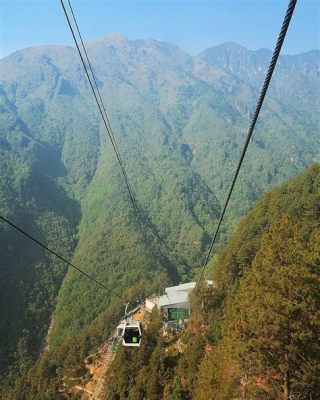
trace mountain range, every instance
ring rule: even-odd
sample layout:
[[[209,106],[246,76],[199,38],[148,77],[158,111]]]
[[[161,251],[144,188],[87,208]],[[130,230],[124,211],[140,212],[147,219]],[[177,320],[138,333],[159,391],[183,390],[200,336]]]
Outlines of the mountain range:
[[[189,281],[199,271],[235,169],[271,55],[268,49],[252,51],[232,42],[209,48],[194,58],[171,44],[154,40],[130,40],[117,33],[86,42],[87,49],[129,179],[131,183],[150,243],[157,256],[157,266],[152,262],[142,240],[117,161],[103,126],[76,50],[65,46],[44,46],[18,51],[1,60],[0,111],[0,210],[3,215],[99,280],[121,293],[140,284],[142,294],[155,292],[170,282]],[[50,351],[62,360],[61,345],[67,354],[69,340],[88,328],[114,305],[111,293],[99,288],[2,223],[0,229],[1,267],[0,272],[1,337],[0,366],[4,394],[14,385],[17,377],[24,376],[37,359],[50,322],[54,321],[50,339]],[[319,158],[320,147],[319,122],[320,91],[319,78],[320,50],[314,50],[307,53],[280,58],[228,211],[214,255],[220,251],[240,219],[266,190],[294,176]]]

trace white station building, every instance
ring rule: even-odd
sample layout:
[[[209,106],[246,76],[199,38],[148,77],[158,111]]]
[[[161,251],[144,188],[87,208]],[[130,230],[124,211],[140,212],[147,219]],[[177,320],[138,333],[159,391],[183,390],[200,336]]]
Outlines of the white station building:
[[[177,286],[169,287],[165,289],[165,294],[161,296],[156,296],[150,297],[146,299],[146,309],[150,311],[156,306],[160,309],[163,313],[164,318],[168,320],[179,320],[188,319],[190,312],[190,306],[189,295],[196,286],[196,282],[189,282]],[[214,283],[211,281],[207,281],[208,285],[212,285]]]

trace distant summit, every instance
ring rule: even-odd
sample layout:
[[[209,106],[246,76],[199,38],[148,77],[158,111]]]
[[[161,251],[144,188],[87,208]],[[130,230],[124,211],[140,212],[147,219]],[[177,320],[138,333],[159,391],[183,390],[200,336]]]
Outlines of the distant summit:
[[[18,51],[1,60],[0,109],[0,211],[36,237],[85,268],[86,272],[117,291],[136,285],[140,294],[147,277],[155,289],[147,288],[150,293],[171,282],[191,281],[206,251],[228,190],[271,54],[268,50],[251,51],[234,43],[227,43],[207,49],[194,58],[173,44],[157,40],[131,40],[115,32],[86,42],[89,56],[118,146],[149,236],[163,260],[163,269],[150,263],[126,196],[123,179],[110,142],[102,125],[85,72],[75,48],[70,46],[41,46]],[[4,311],[1,321],[0,375],[7,382],[0,384],[0,398],[12,399],[23,398],[42,400],[41,386],[52,399],[64,382],[60,379],[75,370],[76,358],[91,354],[87,343],[101,343],[114,328],[111,293],[103,292],[57,262],[7,228],[0,226],[0,260],[0,302]],[[223,227],[222,241],[228,237],[239,219],[267,189],[288,179],[319,158],[319,51],[293,56],[280,56],[252,142]],[[49,366],[41,360],[38,371],[26,373],[37,358],[53,312],[54,328],[51,332]],[[17,384],[20,373],[22,380],[31,378],[30,394],[21,393],[27,386],[20,382],[11,398],[8,387]],[[61,365],[70,366],[69,371],[61,370]]]
[[[131,40],[126,37],[123,34],[116,32],[112,33],[109,33],[105,35],[99,36],[95,38],[91,39],[87,41],[88,45],[96,43],[111,43],[115,45],[122,46],[120,45],[128,44]]]
[[[251,84],[254,82],[257,84],[261,84],[261,80],[264,76],[268,65],[272,55],[272,51],[268,49],[264,48],[257,50],[250,50],[240,45],[233,42],[228,42],[217,46],[213,46],[205,50],[198,55],[199,58],[214,66],[219,67],[232,74],[238,76],[242,79]],[[280,57],[277,69],[295,69],[299,63],[301,69],[303,61],[304,63],[313,64],[305,71],[315,74],[320,62],[320,50],[313,50],[306,53],[295,55],[280,55]]]
[[[231,67],[232,61],[236,58],[246,59],[249,62],[255,62],[259,61],[264,62],[270,58],[271,54],[271,49],[263,48],[256,50],[251,50],[235,42],[231,41],[209,47],[200,52],[196,57],[211,63],[226,67]],[[172,43],[163,40],[150,38],[138,39],[131,39],[119,32],[111,32],[104,35],[99,36],[85,41],[88,47],[99,45],[110,45],[119,48],[127,46],[138,47],[154,47],[164,52],[169,53],[179,52],[191,57],[188,53]],[[18,54],[22,52],[30,52],[34,54],[40,52],[63,51],[64,48],[72,48],[75,46],[67,46],[59,45],[43,45],[26,48],[16,51],[11,54]],[[314,49],[301,54],[287,56],[282,54],[281,57],[296,57],[302,54],[310,59],[315,58],[319,61],[320,53],[320,49]],[[11,56],[7,55],[4,59]]]

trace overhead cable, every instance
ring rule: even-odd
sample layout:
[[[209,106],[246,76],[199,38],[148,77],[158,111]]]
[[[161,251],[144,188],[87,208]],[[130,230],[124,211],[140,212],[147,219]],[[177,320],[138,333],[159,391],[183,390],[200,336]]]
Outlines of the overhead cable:
[[[133,210],[138,222],[139,228],[141,232],[143,241],[149,253],[154,264],[156,265],[156,257],[149,243],[149,240],[143,226],[139,209],[138,207],[121,157],[111,126],[100,92],[94,72],[84,43],[80,31],[70,0],[68,2],[73,18],[85,55],[92,76],[91,80],[88,69],[81,51],[73,28],[63,0],[60,0],[68,25],[81,60],[92,91],[108,135],[115,153],[122,172],[129,195]]]
[[[297,0],[290,0],[284,20],[269,66],[256,108],[256,109],[249,128],[246,139],[241,155],[233,180],[224,205],[217,227],[207,253],[200,275],[199,282],[202,280],[203,274],[206,266],[210,257],[211,252],[217,238],[225,213],[230,199],[247,150],[251,138],[266,94],[278,59],[293,13],[297,2]]]
[[[13,223],[6,218],[0,215],[0,219],[4,221],[7,224],[31,240],[62,261],[71,267],[76,270],[89,279],[94,282],[101,287],[107,290],[122,300],[126,302],[128,301],[112,289],[94,278],[63,257],[32,236],[24,230]]]

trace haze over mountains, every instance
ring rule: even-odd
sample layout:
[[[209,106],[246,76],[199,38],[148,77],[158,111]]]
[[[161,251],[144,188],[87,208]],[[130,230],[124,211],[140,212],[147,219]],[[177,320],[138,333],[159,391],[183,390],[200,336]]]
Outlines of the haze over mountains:
[[[161,286],[167,279],[175,282],[190,279],[201,264],[235,168],[271,55],[269,50],[250,51],[234,43],[228,43],[208,49],[193,58],[172,44],[151,40],[130,40],[117,33],[87,42],[87,48],[122,156],[151,241],[159,258],[159,265],[152,265],[142,242],[115,156],[105,132],[76,49],[63,46],[45,46],[18,51],[1,60],[0,110],[0,212],[97,278],[120,292],[144,279]],[[1,266],[0,273],[1,318],[0,335],[5,339],[0,351],[0,373],[12,378],[26,371],[38,355],[41,341],[45,335],[51,314],[55,309],[55,324],[51,340],[53,349],[86,327],[110,305],[111,295],[87,282],[82,276],[72,271],[66,272],[66,267],[1,223],[0,230]],[[320,147],[319,122],[320,95],[319,72],[320,50],[315,50],[301,55],[280,57],[228,214],[221,238],[223,244],[237,223],[264,191],[296,174],[319,158]]]

